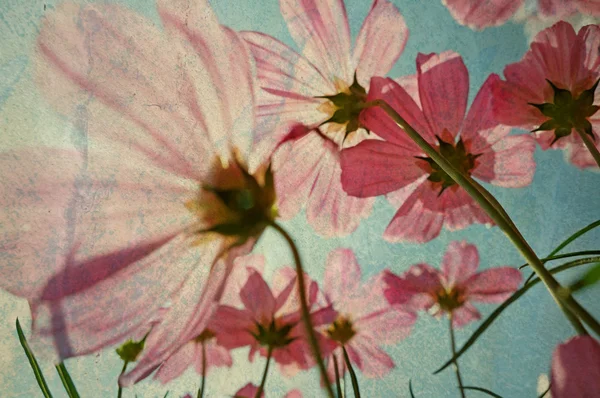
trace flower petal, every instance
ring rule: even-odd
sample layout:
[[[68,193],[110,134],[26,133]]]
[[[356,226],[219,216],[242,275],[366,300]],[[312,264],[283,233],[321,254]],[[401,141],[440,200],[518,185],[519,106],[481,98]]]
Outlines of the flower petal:
[[[225,347],[218,345],[213,340],[205,342],[206,360],[206,371],[212,367],[225,367],[223,366],[232,367],[233,361],[229,351]],[[195,345],[195,369],[198,374],[202,375],[203,371],[202,370],[203,363],[202,358],[202,347],[199,343]]]
[[[385,101],[389,105],[397,112],[418,132],[430,143],[435,143],[435,137],[421,109],[406,90],[392,79],[377,77],[372,77],[367,100],[372,101],[380,99]],[[421,149],[409,138],[401,127],[397,125],[385,111],[379,107],[371,107],[362,111],[360,115],[360,121],[367,128],[372,131],[385,140],[407,149],[413,151],[415,155],[422,155]]]
[[[566,342],[557,346],[552,357],[551,390],[552,397],[558,398],[577,397],[594,397],[600,390],[600,360],[600,344],[593,337],[587,336],[578,336],[572,338]]]
[[[361,338],[352,340],[347,347],[348,355],[350,358],[367,378],[381,378],[389,373],[395,366],[393,360],[384,351],[379,348],[375,342],[368,338],[362,337]]]
[[[84,116],[90,140],[105,139],[114,147],[117,143],[126,146],[135,156],[141,156],[165,169],[184,177],[197,179],[209,159],[208,146],[198,138],[197,124],[191,107],[197,104],[181,87],[186,87],[186,82],[181,82],[173,71],[186,68],[177,57],[177,53],[161,32],[147,20],[118,5],[79,5],[63,3],[44,20],[38,41],[36,69],[36,81],[55,108],[71,117],[73,122],[81,124]]]
[[[323,1],[311,0],[280,0],[281,11],[292,37],[299,47],[303,49],[302,53],[323,73],[328,80],[333,81],[335,77],[351,83],[354,71],[350,70],[350,31],[346,11],[343,0],[327,0]]]
[[[163,363],[154,377],[154,379],[158,380],[162,383],[165,384],[178,377],[194,362],[195,350],[196,342],[189,342],[180,348]]]
[[[262,277],[258,272],[252,272],[244,286],[240,292],[240,298],[244,305],[253,315],[257,322],[270,322],[273,318],[276,304],[275,299],[269,287]]]
[[[253,330],[254,322],[252,315],[249,311],[236,308],[224,305],[220,305],[216,311],[211,324],[215,331],[218,344],[230,349],[251,345],[257,342],[248,330]]]
[[[371,197],[392,192],[405,187],[426,173],[417,163],[411,152],[390,142],[375,140],[366,140],[355,146],[341,151],[341,162],[342,172],[341,179],[344,190],[352,196],[365,197]]]
[[[207,1],[175,0],[159,0],[158,5],[159,14],[167,31],[171,36],[170,44],[176,43],[180,45],[185,56],[185,61],[188,66],[185,76],[190,86],[189,91],[197,99],[194,103],[195,113],[211,139],[214,148],[222,157],[232,160],[232,150],[238,151],[244,160],[248,159],[253,136],[254,124],[254,79],[255,73],[253,59],[248,46],[236,33],[219,25],[218,21]]]
[[[476,29],[482,29],[488,27],[501,25],[508,21],[524,2],[524,0],[488,0],[484,1],[474,0],[445,0],[444,3],[456,21],[463,25]]]
[[[388,0],[375,0],[365,20],[357,37],[353,55],[353,59],[359,83],[365,87],[369,85],[370,77],[386,75],[395,63],[404,49],[409,35],[408,27],[398,9]]]
[[[363,317],[356,322],[356,328],[362,336],[367,336],[379,344],[395,344],[409,336],[413,325],[416,321],[417,317],[415,313],[403,309],[398,306],[394,307],[390,306],[389,308],[376,312],[372,312],[368,315]]]
[[[525,135],[519,135],[506,137],[492,145],[491,148],[476,159],[476,165],[472,172],[472,175],[482,180],[501,187],[514,188],[524,187],[531,184],[535,171],[536,165],[534,160],[535,142],[531,136]]]
[[[464,284],[469,300],[472,300],[487,303],[501,303],[517,290],[522,280],[522,273],[517,269],[509,267],[498,267],[489,269],[476,274],[470,277]]]
[[[432,209],[427,206],[432,193],[426,180],[406,200],[402,206],[396,213],[384,233],[384,239],[390,242],[398,242],[405,241],[422,243],[427,242],[438,236],[441,230],[444,220],[444,214],[436,209]]]
[[[465,114],[469,89],[469,78],[467,69],[462,59],[458,54],[450,51],[439,54],[419,54],[417,58],[417,65],[419,85],[419,94],[424,114],[427,118],[435,134],[441,135],[445,128],[455,137],[460,130]]]
[[[418,264],[411,267],[400,277],[386,270],[384,276],[384,280],[388,286],[384,293],[386,298],[391,305],[400,305],[409,304],[408,308],[414,308],[420,310],[425,310],[431,307],[434,303],[433,294],[442,288],[439,271],[426,264]]]
[[[347,297],[355,291],[359,286],[361,279],[361,269],[352,250],[348,249],[339,248],[330,252],[327,257],[323,285],[323,289],[330,301],[334,303]]]
[[[336,236],[345,236],[356,230],[361,221],[370,214],[374,198],[358,198],[350,196],[343,190],[341,178],[340,152],[332,142],[324,140],[323,144],[325,149],[322,153],[318,174],[310,192],[306,211],[308,221],[319,235],[327,237]]]
[[[452,328],[461,328],[471,322],[478,320],[481,316],[479,312],[473,305],[467,302],[460,307],[453,311],[452,316]]]
[[[453,241],[448,246],[443,258],[441,268],[447,287],[451,288],[460,285],[474,275],[479,265],[479,255],[476,246],[465,241]]]

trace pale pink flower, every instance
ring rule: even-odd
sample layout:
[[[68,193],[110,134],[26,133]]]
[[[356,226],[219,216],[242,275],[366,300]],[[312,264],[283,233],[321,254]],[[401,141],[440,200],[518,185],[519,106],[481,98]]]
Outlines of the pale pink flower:
[[[361,270],[354,254],[350,249],[336,249],[329,254],[326,265],[323,288],[327,300],[338,314],[336,319],[324,328],[326,334],[335,342],[337,347],[328,358],[327,368],[330,381],[335,381],[335,372],[333,356],[336,356],[339,374],[342,378],[346,368],[342,349],[342,345],[346,348],[350,361],[358,367],[367,378],[384,377],[394,368],[394,361],[379,347],[382,345],[395,344],[408,336],[416,319],[416,315],[401,308],[390,305],[385,298],[384,291],[386,287],[381,274],[374,277],[365,283],[361,283]]]
[[[253,107],[253,62],[244,42],[232,32],[221,27],[206,1],[160,1],[158,8],[164,29],[119,5],[85,5],[63,4],[48,12],[39,36],[35,64],[40,85],[52,104],[86,132],[86,145],[79,151],[42,148],[7,152],[0,155],[1,185],[0,210],[2,265],[0,269],[0,285],[12,293],[28,298],[32,306],[35,353],[57,351],[60,358],[83,355],[148,332],[148,323],[163,306],[169,307],[160,323],[153,326],[136,366],[119,380],[125,386],[143,378],[202,330],[216,307],[235,255],[248,252],[271,218],[275,192],[264,168],[254,177],[246,172],[254,126]]]
[[[349,24],[343,0],[280,0],[281,11],[293,39],[302,50],[302,56],[275,38],[256,32],[243,32],[257,63],[260,90],[257,98],[259,127],[257,134],[259,154],[272,151],[293,126],[299,123],[308,126],[303,136],[298,137],[279,152],[276,158],[277,169],[275,181],[280,214],[284,218],[291,218],[305,206],[308,221],[321,236],[346,236],[356,229],[362,219],[370,214],[373,202],[372,198],[357,198],[348,196],[341,188],[339,154],[341,148],[354,145],[368,134],[358,121],[359,109],[365,98],[365,90],[372,76],[383,76],[390,70],[403,50],[408,36],[408,30],[402,16],[393,4],[387,0],[375,0],[352,48]],[[313,130],[319,126],[320,132]]]
[[[301,319],[299,298],[295,271],[291,268],[286,267],[277,271],[273,281],[273,291],[267,284],[258,271],[250,269],[248,279],[239,292],[240,305],[220,305],[215,314],[214,323],[218,343],[229,349],[233,349],[246,346],[250,346],[249,361],[253,360],[256,352],[267,358],[269,345],[273,348],[272,356],[285,374],[292,375],[300,369],[308,369],[314,365],[314,360]],[[330,306],[323,305],[316,282],[312,281],[305,275],[307,290],[307,296],[312,322],[315,327],[331,322],[335,317],[335,313]],[[323,335],[316,333],[322,350],[326,355],[330,345]]]
[[[443,2],[449,10],[454,19],[460,24],[469,26],[473,29],[481,29],[492,26],[496,26],[504,24],[520,10],[525,5],[525,0],[444,0]],[[600,2],[597,0],[537,0],[537,9],[533,10],[533,14],[546,18],[554,17],[557,18],[564,18],[576,13],[595,15],[600,15]]]
[[[480,272],[476,272],[479,265],[479,256],[476,246],[462,242],[450,242],[442,262],[441,271],[426,264],[418,264],[413,266],[400,277],[388,271],[384,278],[389,287],[385,291],[386,299],[392,304],[403,304],[416,309],[427,310],[436,317],[451,313],[453,327],[458,328],[480,318],[480,312],[473,306],[472,302],[491,303],[501,303],[517,290],[521,282],[522,278],[520,271],[510,267],[496,267]]]
[[[241,388],[234,396],[234,398],[255,398],[256,394],[258,390],[258,386],[251,383],[248,384]],[[296,389],[290,391],[286,394],[284,398],[302,398],[302,395],[300,391]],[[261,397],[264,398],[265,395],[264,390],[261,394]]]
[[[493,86],[494,98],[493,105],[495,114],[499,121],[505,124],[535,131],[535,138],[542,149],[565,149],[566,159],[579,168],[597,167],[593,158],[574,128],[582,129],[592,136],[597,147],[600,148],[600,113],[597,112],[599,102],[595,84],[600,77],[600,58],[598,50],[600,43],[600,27],[596,25],[585,26],[577,34],[571,25],[565,22],[560,22],[536,35],[530,48],[521,61],[506,66],[504,70],[505,81],[497,80]]]
[[[555,350],[552,359],[551,384],[551,392],[552,398],[593,398],[597,397],[600,390],[600,343],[592,337],[588,336],[576,336],[564,343],[558,345]]]
[[[372,78],[368,100],[383,99],[389,104],[433,146],[463,173],[501,187],[522,187],[531,183],[535,168],[533,157],[535,142],[527,135],[509,136],[510,128],[498,124],[492,114],[491,99],[491,86],[499,77],[491,75],[478,93],[465,117],[469,87],[468,72],[460,56],[452,51],[439,54],[417,55],[417,78],[401,79],[405,89],[391,79]],[[492,220],[471,197],[428,157],[382,109],[374,107],[362,112],[362,122],[386,141],[367,140],[342,152],[342,185],[350,195],[365,197],[387,194],[388,200],[399,209],[385,231],[384,238],[392,242],[405,241],[426,242],[438,236],[443,225],[450,230],[462,229],[473,223],[491,224]]]

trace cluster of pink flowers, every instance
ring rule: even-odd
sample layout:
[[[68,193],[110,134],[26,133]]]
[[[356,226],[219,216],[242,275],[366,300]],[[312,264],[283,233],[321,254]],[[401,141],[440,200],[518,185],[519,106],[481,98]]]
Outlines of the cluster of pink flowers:
[[[475,223],[493,225],[492,218],[376,104],[385,102],[402,117],[461,174],[499,187],[522,188],[534,178],[536,142],[543,149],[564,149],[569,162],[580,168],[598,168],[584,137],[600,148],[600,117],[596,89],[600,75],[600,28],[595,25],[576,30],[562,21],[538,34],[522,60],[504,68],[504,79],[494,73],[485,81],[468,110],[469,72],[460,55],[452,51],[416,56],[417,75],[393,79],[385,77],[402,53],[409,33],[400,11],[388,0],[375,0],[353,44],[343,0],[280,0],[281,10],[293,39],[302,50],[300,54],[274,38],[258,32],[236,32],[220,25],[207,0],[157,0],[161,27],[121,6],[60,4],[42,23],[34,65],[40,89],[56,109],[77,124],[84,117],[88,146],[80,151],[42,147],[0,153],[2,224],[0,287],[31,302],[35,351],[58,360],[91,353],[135,336],[148,336],[134,367],[120,376],[120,384],[126,387],[152,374],[166,384],[192,365],[202,375],[211,367],[232,366],[231,350],[249,345],[251,361],[256,353],[275,361],[285,375],[316,366],[300,311],[297,274],[290,268],[279,269],[269,287],[262,275],[261,258],[249,254],[265,229],[306,209],[307,221],[321,237],[349,235],[370,213],[377,196],[384,195],[398,209],[382,237],[391,242],[427,242],[437,237],[443,227],[453,232]],[[322,288],[305,275],[311,321],[331,381],[346,372],[345,356],[368,377],[383,377],[395,366],[380,345],[396,343],[408,335],[419,310],[449,315],[455,328],[480,318],[472,302],[500,303],[518,288],[522,274],[512,267],[496,268],[477,273],[478,253],[473,245],[455,242],[449,246],[440,270],[418,263],[400,276],[385,271],[363,284],[360,267],[352,251],[338,248],[328,256]],[[458,21],[481,28],[506,21],[523,1],[446,1],[448,7]],[[557,348],[553,361],[553,394],[561,398],[574,390],[566,370],[585,350],[597,360],[598,342],[590,338],[579,338]],[[597,0],[539,1],[540,13],[566,15],[575,12],[600,12]],[[247,384],[236,396],[254,396],[256,387]],[[534,131],[534,135],[510,134],[512,126]]]

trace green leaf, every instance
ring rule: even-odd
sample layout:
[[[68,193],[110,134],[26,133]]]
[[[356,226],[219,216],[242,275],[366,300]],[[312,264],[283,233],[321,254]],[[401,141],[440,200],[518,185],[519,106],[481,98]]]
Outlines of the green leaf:
[[[66,367],[62,361],[60,364],[56,365],[56,368],[62,383],[69,397],[70,398],[78,398],[80,397],[71,377]]]
[[[411,398],[415,398],[415,397],[412,387],[412,380],[409,379],[409,390]]]
[[[597,263],[594,267],[587,272],[586,273],[583,278],[580,279],[571,285],[568,289],[572,292],[575,292],[591,286],[599,282],[600,280],[600,263]]]
[[[600,225],[600,220],[594,222],[579,230],[569,237],[558,246],[550,253],[548,257],[552,257],[559,252],[565,247],[586,233],[592,230]]]
[[[28,359],[33,372],[37,382],[43,395],[47,398],[53,398],[38,363],[27,342],[17,317],[16,323],[16,327],[19,339],[22,346]]]
[[[471,386],[463,386],[463,390],[473,390],[483,392],[490,396],[497,398],[503,398],[503,397],[487,389],[479,387]]]
[[[500,305],[485,319],[471,336],[452,358],[447,361],[438,369],[433,374],[438,374],[452,364],[470,348],[504,310],[526,293],[527,291],[540,282],[540,278],[535,278],[528,283],[527,283]],[[555,274],[571,268],[586,264],[599,262],[600,258],[596,257],[575,260],[561,265],[549,270],[550,273]]]

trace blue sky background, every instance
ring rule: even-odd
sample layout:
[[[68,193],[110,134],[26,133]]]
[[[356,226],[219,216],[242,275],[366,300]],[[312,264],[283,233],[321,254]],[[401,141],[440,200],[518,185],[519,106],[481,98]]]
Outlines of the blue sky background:
[[[539,285],[503,314],[461,361],[464,384],[485,387],[505,397],[535,397],[538,375],[548,372],[553,347],[574,333],[544,288]],[[79,133],[53,112],[40,96],[32,81],[29,59],[45,3],[47,12],[51,12],[54,2],[3,0],[0,4],[0,109],[0,150],[35,144],[72,145]],[[387,243],[380,237],[395,211],[383,198],[379,198],[371,216],[349,238],[324,240],[315,235],[301,214],[285,225],[295,238],[310,274],[322,281],[325,257],[335,247],[350,247],[356,252],[365,279],[387,268],[399,273],[419,261],[438,267],[449,242],[463,239],[478,245],[482,269],[493,266],[522,264],[523,260],[499,229],[473,226],[458,232],[442,231],[440,237],[424,245]],[[539,255],[544,256],[566,236],[600,217],[600,174],[578,169],[566,163],[560,151],[535,152],[537,169],[533,185],[524,189],[502,189],[488,187],[504,206]],[[414,73],[416,54],[454,50],[462,55],[470,73],[471,100],[489,73],[500,73],[506,64],[519,60],[528,48],[522,25],[512,23],[480,32],[458,25],[438,0],[394,0],[410,28],[410,37],[404,53],[389,75],[393,77]],[[416,397],[458,397],[453,371],[449,369],[435,376],[431,373],[449,357],[447,323],[424,315],[419,318],[411,337],[387,350],[397,367],[383,380],[368,380],[358,375],[364,397],[408,397],[408,382],[411,378]],[[30,316],[26,302],[0,291],[0,381],[2,396],[15,397],[41,396],[18,342],[13,325],[17,315],[27,327]],[[211,0],[221,22],[237,30],[260,30],[294,46],[276,0]],[[83,397],[116,396],[116,379],[122,365],[112,348],[96,355],[65,361]],[[229,396],[249,381],[258,383],[264,364],[262,358],[249,365],[246,350],[238,350],[234,356],[236,363],[232,369],[219,370],[209,374],[207,397]],[[170,398],[198,390],[199,378],[192,370],[166,387],[149,380],[125,391],[124,397],[162,397],[168,389]],[[290,388],[299,388],[309,397],[320,397],[316,370],[305,372],[292,379],[281,377],[274,366],[267,385],[267,397],[281,397]],[[291,263],[291,257],[278,236],[267,231],[256,250],[267,256],[267,276],[278,267]],[[370,6],[368,0],[346,0],[352,34],[357,33]],[[600,317],[600,288],[596,287],[577,297],[591,312]],[[158,22],[154,3],[148,0],[122,2]],[[569,250],[598,248],[600,233],[600,229],[570,246]],[[42,364],[55,397],[66,396],[50,363]],[[457,332],[459,346],[479,323],[475,323]],[[480,305],[484,317],[494,309],[492,305]],[[568,282],[576,278],[577,271],[558,278]],[[484,396],[474,391],[467,396]]]

